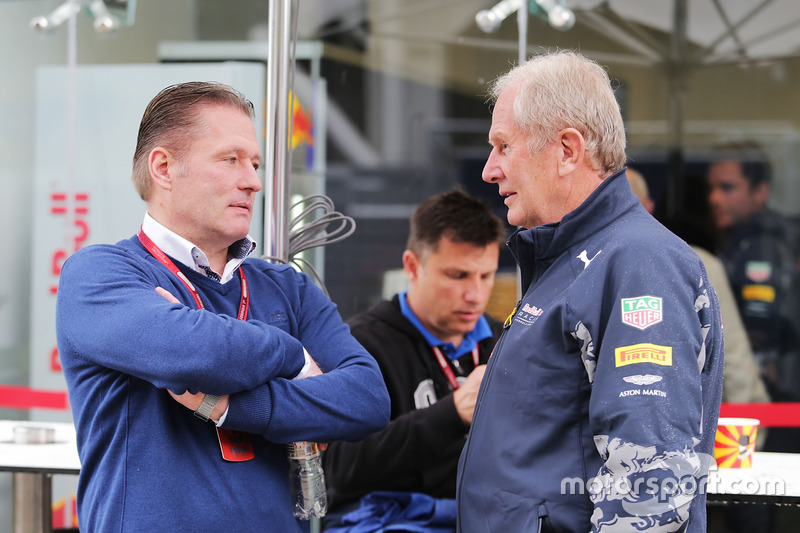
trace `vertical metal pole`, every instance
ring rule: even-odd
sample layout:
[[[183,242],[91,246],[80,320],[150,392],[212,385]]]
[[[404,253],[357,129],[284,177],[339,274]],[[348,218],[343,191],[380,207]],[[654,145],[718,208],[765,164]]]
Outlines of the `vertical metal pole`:
[[[289,82],[292,0],[269,0],[268,35],[269,49],[267,65],[266,126],[265,168],[264,243],[265,255],[284,261],[288,261],[289,171],[288,143],[289,127]]]
[[[521,65],[525,63],[527,59],[527,44],[528,22],[528,17],[529,13],[528,6],[528,0],[523,0],[519,3],[519,7],[517,12],[518,36],[518,65]]]
[[[264,248],[266,255],[287,262],[289,258],[288,234],[289,216],[289,188],[291,147],[289,143],[289,97],[291,60],[292,10],[293,0],[269,0],[269,29],[268,36],[269,48],[267,68],[266,129],[265,167]],[[320,521],[313,516],[310,525],[312,533],[318,533],[321,529]]]
[[[13,476],[14,484],[14,510],[14,533],[52,533],[52,517],[51,504],[52,500],[51,475],[46,473],[31,473],[15,472]]]
[[[670,96],[669,107],[669,131],[668,148],[669,184],[667,188],[666,216],[672,217],[681,212],[684,207],[685,182],[683,154],[683,144],[684,100],[688,71],[691,67],[686,60],[687,8],[687,0],[674,0],[674,23],[667,72]]]

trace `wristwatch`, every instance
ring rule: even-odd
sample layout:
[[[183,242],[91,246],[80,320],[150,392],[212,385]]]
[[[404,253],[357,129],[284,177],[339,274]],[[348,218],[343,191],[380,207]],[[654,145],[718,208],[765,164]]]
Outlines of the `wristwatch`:
[[[201,404],[195,412],[194,410],[194,415],[204,421],[208,421],[213,410],[220,399],[220,396],[206,394],[203,399]]]

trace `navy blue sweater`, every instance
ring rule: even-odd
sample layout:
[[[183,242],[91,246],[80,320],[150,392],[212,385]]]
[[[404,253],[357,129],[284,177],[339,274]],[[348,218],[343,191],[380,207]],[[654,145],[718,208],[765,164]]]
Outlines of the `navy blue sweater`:
[[[94,245],[78,251],[63,264],[57,300],[57,340],[75,421],[82,469],[79,479],[78,512],[82,532],[156,531],[299,531],[309,527],[292,516],[288,484],[288,467],[284,443],[300,440],[323,442],[340,439],[359,439],[385,426],[389,418],[389,398],[376,362],[351,336],[332,302],[304,275],[287,266],[276,266],[255,258],[243,262],[250,295],[250,310],[247,322],[236,319],[241,292],[239,275],[223,285],[182,266],[181,270],[197,288],[206,310],[198,310],[188,289],[133,238],[114,245]],[[170,397],[167,391],[232,395],[224,428],[250,432],[256,458],[246,462],[225,462],[221,456],[214,423],[204,423]],[[291,381],[304,364],[304,346],[326,374],[308,379]],[[153,290],[157,285],[166,288],[184,304],[171,304]]]

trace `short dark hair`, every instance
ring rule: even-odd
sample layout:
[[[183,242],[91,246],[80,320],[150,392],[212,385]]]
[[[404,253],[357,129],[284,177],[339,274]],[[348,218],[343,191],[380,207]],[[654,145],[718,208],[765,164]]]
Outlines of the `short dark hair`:
[[[769,160],[763,150],[757,143],[750,141],[741,141],[743,142],[730,143],[717,147],[712,160],[712,164],[727,161],[734,161],[740,163],[742,174],[747,180],[751,189],[763,183],[769,184],[771,180],[771,165]]]
[[[194,132],[198,127],[199,107],[211,105],[227,106],[240,110],[252,119],[254,118],[253,104],[241,93],[227,85],[215,82],[187,82],[169,86],[159,92],[150,102],[144,112],[139,128],[136,147],[133,158],[133,171],[132,178],[137,191],[143,200],[147,201],[150,194],[151,183],[147,162],[150,153],[155,146],[163,145],[179,154],[186,150]]]
[[[493,213],[488,203],[472,196],[459,189],[455,189],[428,198],[418,206],[411,217],[409,237],[407,243],[407,248],[420,256],[428,248],[435,250],[443,236],[454,242],[470,243],[479,246],[486,246],[495,242],[502,245],[505,241],[507,231],[503,221]]]

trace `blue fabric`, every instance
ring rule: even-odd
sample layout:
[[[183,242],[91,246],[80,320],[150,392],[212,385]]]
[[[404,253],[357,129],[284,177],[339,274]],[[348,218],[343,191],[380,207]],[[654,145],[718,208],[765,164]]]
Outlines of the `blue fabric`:
[[[492,337],[492,331],[485,317],[481,316],[473,329],[465,335],[459,347],[456,348],[452,343],[444,343],[429,331],[421,322],[410,307],[407,301],[407,292],[403,292],[398,294],[402,314],[406,317],[423,336],[431,347],[439,347],[446,356],[452,360],[457,359],[466,354],[472,352],[479,341]]]
[[[523,297],[486,368],[467,441],[460,459],[457,484],[458,530],[462,533],[534,531],[545,515],[555,531],[626,533],[639,530],[705,532],[705,495],[691,488],[701,486],[712,453],[722,389],[723,367],[723,339],[718,301],[698,255],[654,219],[632,193],[623,171],[606,179],[584,203],[557,222],[520,231],[511,237],[510,246],[520,266]],[[681,490],[667,494],[670,479],[681,479]]]
[[[187,287],[133,238],[114,245],[96,245],[80,249],[66,261],[61,272],[56,313],[58,347],[67,384],[77,432],[77,445],[82,467],[78,483],[78,513],[82,531],[103,532],[151,531],[231,531],[231,517],[235,517],[237,531],[277,531],[284,533],[307,531],[309,523],[296,520],[291,511],[288,468],[284,443],[302,440],[321,442],[363,438],[388,424],[390,403],[377,363],[349,333],[334,305],[308,277],[287,266],[273,265],[257,258],[243,261],[250,299],[248,320],[236,320],[241,293],[239,274],[224,285],[188,267],[177,265],[198,291],[206,310],[198,310]],[[201,421],[169,396],[167,390],[231,395],[224,428],[250,433],[255,459],[243,462],[223,461],[214,424]],[[309,379],[292,380],[305,363],[304,347],[326,373]],[[183,303],[170,303],[154,290],[160,285]]]
[[[326,533],[378,533],[386,531],[403,531],[419,533],[451,533],[455,531],[456,513],[456,504],[454,499],[437,499],[425,494],[419,493],[384,491],[376,491],[363,497],[359,508],[346,514],[325,529]]]

